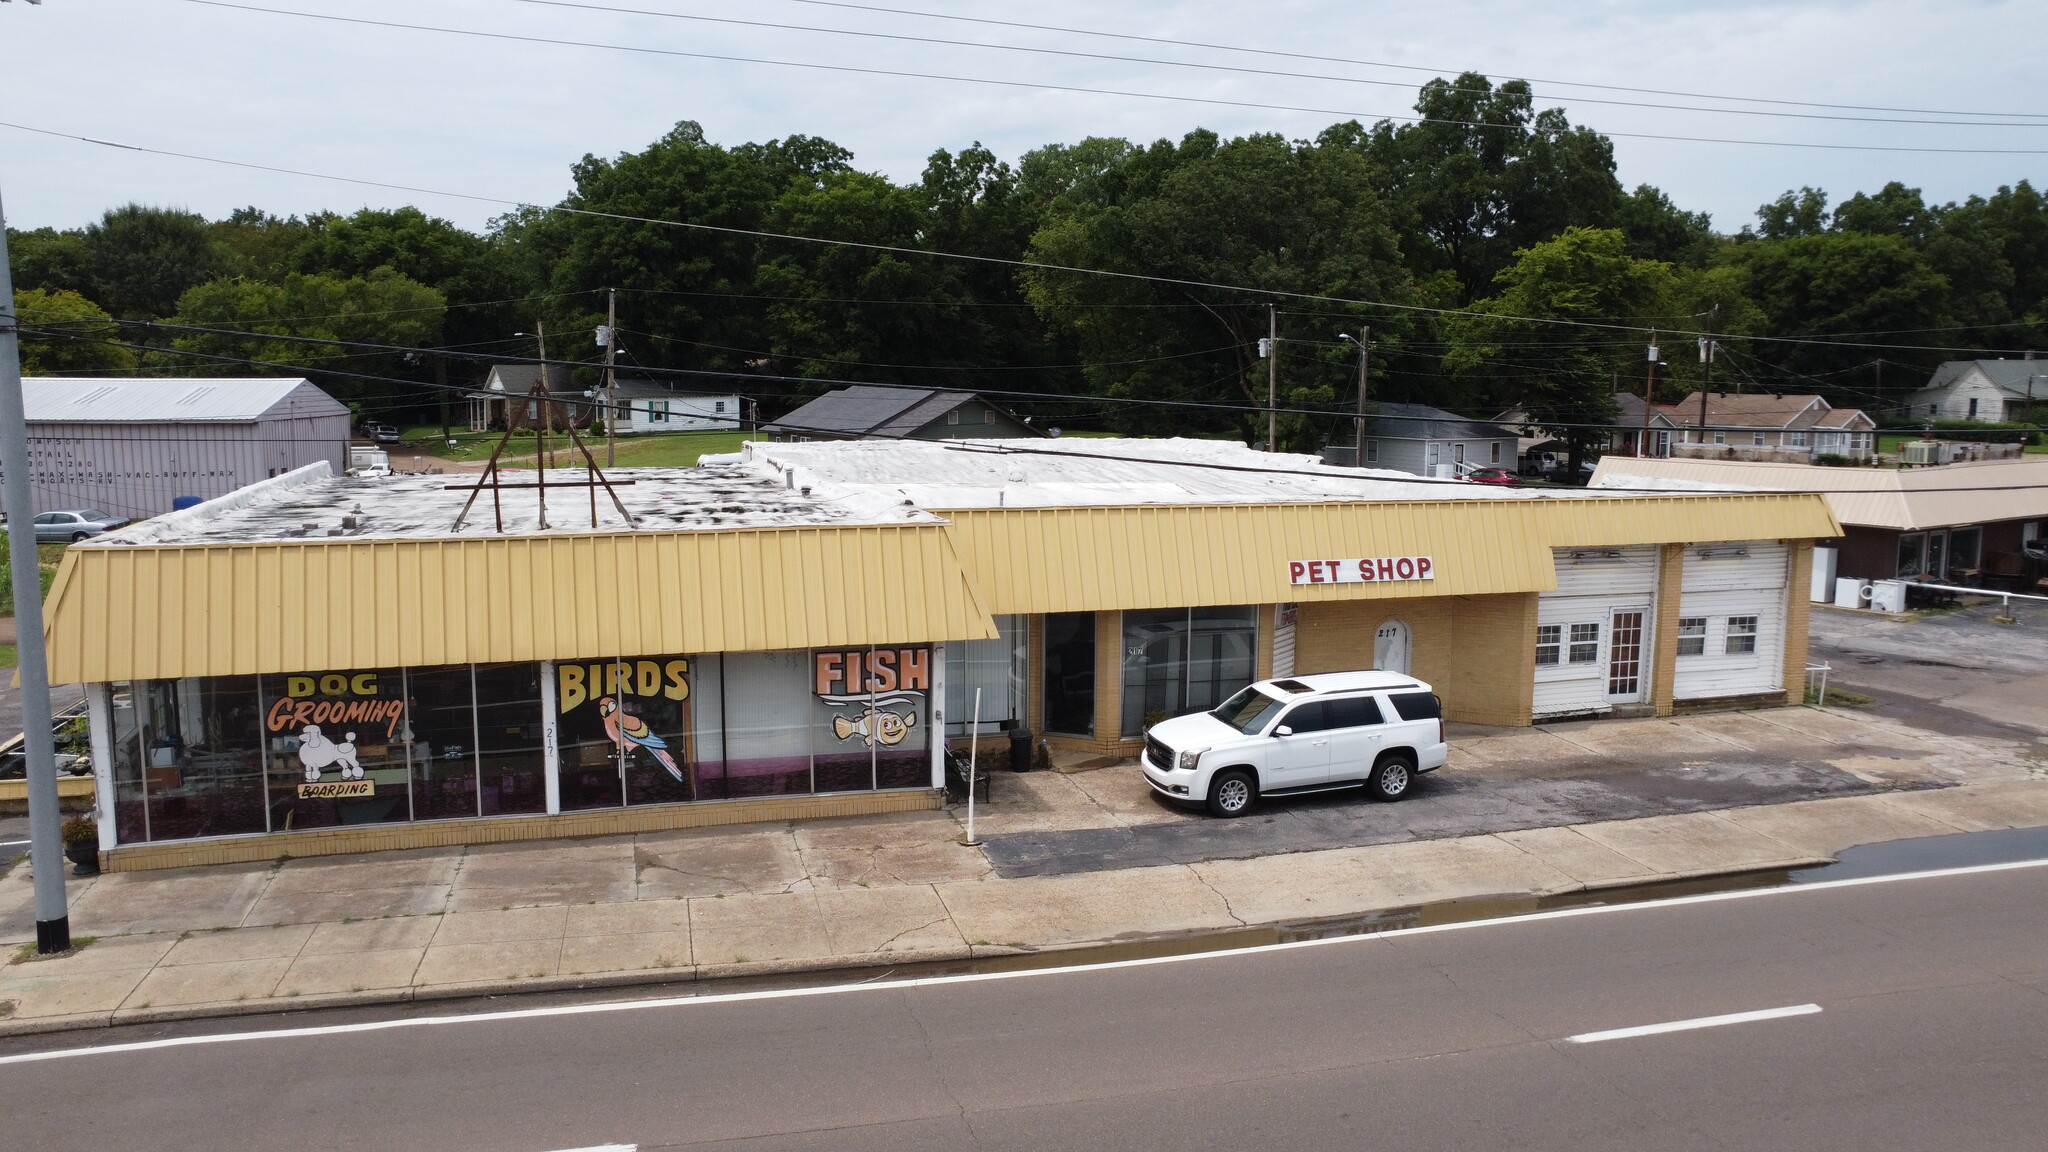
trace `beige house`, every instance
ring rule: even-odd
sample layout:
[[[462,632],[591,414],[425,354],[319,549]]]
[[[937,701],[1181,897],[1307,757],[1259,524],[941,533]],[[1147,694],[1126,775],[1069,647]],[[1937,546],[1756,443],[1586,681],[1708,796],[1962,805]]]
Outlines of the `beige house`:
[[[1703,413],[1701,395],[1694,392],[1674,406],[1660,409],[1652,418],[1652,429],[1670,428],[1679,432],[1669,455],[1683,458],[1810,463],[1818,456],[1837,456],[1860,462],[1874,457],[1876,422],[1860,409],[1832,407],[1819,395],[1715,392],[1707,395]]]

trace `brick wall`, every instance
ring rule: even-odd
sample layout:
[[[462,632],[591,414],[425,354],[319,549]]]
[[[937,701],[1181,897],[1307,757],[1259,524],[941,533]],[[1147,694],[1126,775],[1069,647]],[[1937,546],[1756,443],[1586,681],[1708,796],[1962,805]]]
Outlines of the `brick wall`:
[[[1804,703],[1811,609],[1810,592],[1814,544],[1812,540],[1789,541],[1788,580],[1786,590],[1784,665],[1785,702],[1790,706]]]
[[[1660,549],[1658,579],[1654,611],[1655,618],[1650,638],[1652,649],[1651,660],[1650,701],[1658,716],[1671,716],[1675,709],[1674,695],[1678,620],[1681,612],[1685,544],[1663,544]]]
[[[1410,671],[1435,686],[1445,702],[1447,718],[1462,722],[1499,725],[1530,724],[1534,673],[1535,594],[1525,593],[1486,596],[1302,603],[1296,641],[1296,672],[1303,674],[1371,668],[1375,632],[1384,621],[1398,619],[1407,625],[1410,635]]]

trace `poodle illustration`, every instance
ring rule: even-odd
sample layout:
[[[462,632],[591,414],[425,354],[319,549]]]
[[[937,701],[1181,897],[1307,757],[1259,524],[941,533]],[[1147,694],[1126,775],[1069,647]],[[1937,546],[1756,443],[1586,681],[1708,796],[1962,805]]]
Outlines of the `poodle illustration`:
[[[347,732],[343,742],[337,743],[328,739],[317,725],[309,725],[300,733],[298,755],[304,767],[306,783],[318,783],[325,768],[338,764],[343,781],[363,779],[364,771],[357,759],[354,743],[355,732]]]

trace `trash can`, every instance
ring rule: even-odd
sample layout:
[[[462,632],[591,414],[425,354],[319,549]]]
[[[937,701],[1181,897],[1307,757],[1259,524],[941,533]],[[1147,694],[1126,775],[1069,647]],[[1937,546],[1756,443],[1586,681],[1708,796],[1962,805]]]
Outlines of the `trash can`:
[[[1009,751],[1011,771],[1020,773],[1031,770],[1033,736],[1030,730],[1019,725],[1008,730],[1010,744]]]

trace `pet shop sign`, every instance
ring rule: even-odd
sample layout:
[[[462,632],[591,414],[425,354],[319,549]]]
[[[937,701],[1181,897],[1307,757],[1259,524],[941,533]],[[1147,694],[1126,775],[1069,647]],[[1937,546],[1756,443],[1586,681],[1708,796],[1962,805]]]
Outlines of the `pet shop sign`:
[[[358,736],[384,744],[396,739],[404,719],[405,705],[403,698],[385,696],[377,672],[298,675],[284,677],[285,693],[272,701],[266,711],[265,726],[269,734],[290,736],[304,776],[297,793],[301,799],[335,799],[368,797],[375,794],[375,782],[366,778],[355,749]],[[338,779],[326,779],[331,771]]]

